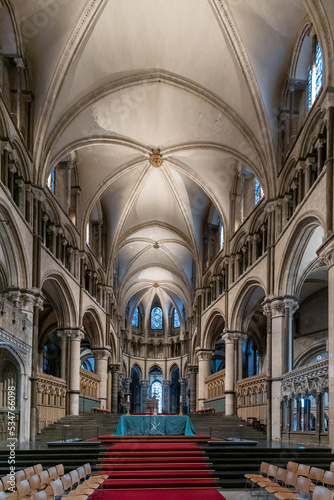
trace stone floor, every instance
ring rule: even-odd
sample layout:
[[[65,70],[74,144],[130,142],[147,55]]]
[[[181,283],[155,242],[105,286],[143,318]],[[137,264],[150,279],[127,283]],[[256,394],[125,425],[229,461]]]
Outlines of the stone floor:
[[[221,495],[225,497],[226,500],[249,500],[251,499],[251,495],[250,491],[245,491],[244,489],[240,490],[229,489],[229,490],[220,489],[218,491]]]

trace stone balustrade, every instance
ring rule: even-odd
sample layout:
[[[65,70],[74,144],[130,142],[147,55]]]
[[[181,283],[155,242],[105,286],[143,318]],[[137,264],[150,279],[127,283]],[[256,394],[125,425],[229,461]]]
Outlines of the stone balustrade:
[[[94,373],[80,367],[80,394],[82,397],[86,397],[99,398],[100,377]]]
[[[267,398],[266,389],[267,379],[266,374],[260,374],[248,378],[239,380],[236,385],[237,409],[237,415],[247,422],[247,418],[253,418],[265,424],[266,423],[267,405]]]
[[[205,378],[206,393],[207,399],[218,398],[224,396],[225,386],[225,368]]]
[[[314,395],[328,391],[328,359],[325,359],[312,364],[297,368],[287,374],[283,375],[281,387],[281,399],[301,396]]]
[[[37,373],[37,403],[38,425],[38,432],[40,432],[47,426],[65,416],[65,406],[67,386],[66,381],[62,379],[43,373]]]

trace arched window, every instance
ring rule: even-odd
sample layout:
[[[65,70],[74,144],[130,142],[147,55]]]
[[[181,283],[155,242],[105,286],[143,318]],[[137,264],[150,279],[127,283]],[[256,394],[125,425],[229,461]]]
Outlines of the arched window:
[[[220,250],[224,248],[224,231],[221,219],[220,218],[219,225],[219,246]]]
[[[152,330],[155,329],[157,330],[162,329],[163,325],[162,309],[159,307],[154,307],[151,312],[151,328]]]
[[[310,109],[313,103],[318,95],[320,90],[322,86],[323,78],[323,63],[322,54],[320,46],[315,37],[314,38],[314,47],[312,51],[312,55],[311,64],[309,68],[308,81],[308,109]]]
[[[174,309],[173,318],[173,328],[179,328],[180,326],[180,321],[178,313],[176,309]]]
[[[259,201],[263,198],[264,195],[263,190],[257,177],[255,177],[255,205],[257,205]]]
[[[156,397],[154,398],[158,399],[158,413],[162,413],[162,385],[160,381],[155,381],[151,386],[151,397]]]
[[[139,322],[138,307],[137,307],[134,313],[132,320],[132,326],[138,328]]]
[[[55,193],[55,170],[53,169],[48,178],[46,184],[48,188],[53,192],[51,193]]]

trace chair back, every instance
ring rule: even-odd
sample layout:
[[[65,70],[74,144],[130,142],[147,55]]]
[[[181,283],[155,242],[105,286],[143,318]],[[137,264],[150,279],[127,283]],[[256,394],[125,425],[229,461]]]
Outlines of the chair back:
[[[334,460],[332,463],[331,461],[330,467],[330,471],[334,472]]]
[[[59,479],[61,479],[63,486],[65,492],[71,489],[72,485],[72,483],[71,476],[69,474],[65,474]]]
[[[60,479],[56,479],[56,480],[51,482],[50,485],[52,489],[53,497],[54,500],[60,497],[64,494],[64,490],[63,485]]]
[[[33,467],[29,467],[25,469],[24,470],[25,474],[25,478],[28,479],[33,475],[35,474],[34,468]]]
[[[321,486],[316,486],[313,492],[313,495],[312,500],[333,500],[334,495],[333,491],[328,489],[328,488]]]
[[[271,477],[275,478],[276,476],[277,471],[278,467],[272,464],[270,464],[268,468],[267,476],[270,477]]]
[[[41,483],[41,489],[43,489],[50,483],[50,479],[49,474],[47,470],[43,470],[43,471],[39,473],[39,475]]]
[[[309,477],[310,470],[310,466],[304,464],[300,464],[298,465],[297,474],[300,476]]]
[[[303,493],[302,498],[306,498],[308,495],[310,498],[311,494],[310,489],[311,484],[311,480],[308,478],[304,476],[298,476],[296,488],[298,493]]]
[[[299,464],[295,462],[289,461],[287,465],[287,471],[296,472],[297,472]]]
[[[83,465],[84,468],[86,473],[86,477],[89,477],[91,475],[92,471],[91,472],[91,467],[90,463],[87,463]]]
[[[260,473],[263,474],[267,474],[268,470],[270,464],[266,462],[261,462],[260,467]]]
[[[83,466],[81,466],[76,469],[78,473],[79,477],[79,480],[80,482],[85,480],[86,479],[86,475],[85,470]]]
[[[73,470],[69,472],[72,482],[72,488],[73,490],[73,486],[78,485],[80,480],[79,477],[78,472],[77,470]]]
[[[286,487],[287,486],[296,487],[298,476],[298,474],[294,472],[290,471],[287,471],[285,482]]]
[[[15,479],[16,483],[21,481],[27,478],[26,477],[24,470],[19,470],[15,472]]]
[[[315,467],[311,467],[310,470],[309,476],[311,480],[315,481],[316,483],[320,481],[321,482],[323,478],[325,471],[324,469],[319,468]]]
[[[48,498],[46,492],[42,490],[36,493],[31,496],[30,500],[48,500]]]
[[[55,466],[57,467],[56,468],[58,476],[59,477],[63,475],[64,475],[64,468],[63,464],[59,464]]]
[[[41,482],[40,478],[38,474],[34,474],[36,475],[31,476],[28,481],[29,481],[31,489],[31,494],[33,494],[37,492],[41,489]]]
[[[1,477],[1,481],[3,485],[3,491],[5,492],[10,488],[12,487],[11,481],[9,479],[9,475],[8,475]]]
[[[56,467],[52,467],[47,470],[49,475],[50,481],[54,481],[54,480],[58,479],[58,475],[57,472]]]
[[[286,477],[288,471],[286,469],[282,468],[278,468],[277,471],[276,475],[276,479],[278,482],[285,483]]]
[[[18,500],[19,499],[26,497],[29,497],[31,493],[31,490],[29,481],[26,479],[16,484],[17,496]]]
[[[327,485],[334,486],[334,472],[330,471],[325,471],[322,481],[323,483],[323,485]]]
[[[35,473],[36,474],[38,474],[42,472],[43,471],[43,467],[42,464],[37,464],[33,466]]]

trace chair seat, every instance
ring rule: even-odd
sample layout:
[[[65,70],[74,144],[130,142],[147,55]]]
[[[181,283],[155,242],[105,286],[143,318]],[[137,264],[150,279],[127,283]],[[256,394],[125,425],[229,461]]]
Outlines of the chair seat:
[[[293,500],[298,498],[298,493],[296,492],[290,492],[286,493],[282,492],[283,493],[279,492],[278,493],[274,493],[274,496],[280,500]]]

